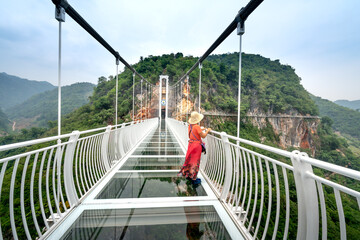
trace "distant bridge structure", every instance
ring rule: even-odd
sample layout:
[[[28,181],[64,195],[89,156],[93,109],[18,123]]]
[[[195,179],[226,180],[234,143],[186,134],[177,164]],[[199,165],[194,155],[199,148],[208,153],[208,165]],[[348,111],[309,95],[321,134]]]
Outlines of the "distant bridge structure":
[[[199,177],[202,181],[201,185],[193,185],[176,174],[184,161],[188,139],[188,125],[183,119],[195,106],[189,107],[189,89],[186,82],[190,73],[199,66],[201,70],[202,63],[211,52],[236,29],[240,39],[240,58],[241,54],[241,37],[244,32],[245,20],[263,0],[253,0],[238,12],[235,18],[220,36],[179,81],[170,86],[167,75],[160,75],[158,84],[150,83],[129,64],[64,0],[52,0],[56,6],[56,17],[59,21],[59,98],[61,96],[61,24],[64,20],[65,12],[106,48],[115,58],[117,81],[119,61],[133,72],[133,84],[137,75],[141,80],[141,103],[139,119],[135,119],[133,91],[133,122],[117,124],[117,109],[115,115],[116,121],[114,125],[66,134],[61,134],[59,121],[59,134],[56,136],[0,146],[0,195],[2,219],[8,216],[9,221],[0,221],[0,239],[124,239],[169,238],[175,234],[183,239],[188,236],[203,237],[211,239],[319,239],[328,239],[328,220],[329,192],[334,193],[340,239],[346,239],[349,224],[346,220],[344,200],[354,202],[352,211],[360,212],[360,193],[358,188],[360,181],[360,172],[316,159],[296,150],[291,152],[247,140],[221,132],[212,131],[205,140],[207,154],[202,156]],[[143,83],[147,83],[153,96],[156,100],[148,98],[149,94],[143,94]],[[143,107],[151,109],[151,116],[143,113]],[[118,88],[116,83],[116,110]],[[61,104],[59,104],[59,119],[61,115]],[[173,112],[179,119],[171,118]],[[198,82],[201,87],[201,71]],[[184,85],[188,95],[184,95]],[[170,101],[171,95],[176,103]],[[352,182],[351,186],[342,184]],[[241,119],[238,112],[238,124]],[[314,118],[309,115],[302,118]],[[269,117],[260,115],[252,117]],[[329,178],[329,173],[335,178]],[[296,225],[296,230],[290,227]]]

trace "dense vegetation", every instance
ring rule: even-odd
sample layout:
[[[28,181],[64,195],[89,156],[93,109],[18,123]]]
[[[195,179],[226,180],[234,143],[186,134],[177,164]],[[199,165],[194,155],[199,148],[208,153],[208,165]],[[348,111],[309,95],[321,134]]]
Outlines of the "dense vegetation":
[[[52,90],[37,94],[28,99],[24,102],[9,109],[6,112],[10,119],[16,122],[17,125],[30,127],[47,127],[49,121],[57,120],[57,108],[58,100],[57,102],[58,92],[57,88]],[[75,109],[80,107],[89,102],[89,97],[92,93],[95,85],[88,83],[76,83],[69,86],[62,87],[62,115],[65,115],[71,112]]]
[[[360,100],[348,101],[350,100],[337,100],[333,102],[337,104],[338,104],[338,105],[352,109],[358,111],[360,111]]]
[[[0,109],[0,136],[3,135],[4,135],[9,132],[9,128],[10,122],[8,118],[4,112],[3,112],[1,108]]]
[[[16,105],[21,103],[30,97],[38,93],[53,89],[56,87],[51,84],[45,81],[39,82],[41,81],[33,81],[6,74],[7,73],[0,73],[0,108],[4,109],[4,111]]]
[[[301,79],[295,73],[295,69],[288,65],[281,65],[278,59],[273,61],[260,55],[246,54],[242,54],[242,103],[245,109],[252,108],[257,105],[265,112],[270,113],[284,113],[295,110],[304,115],[318,115],[317,108],[314,103],[309,97],[307,92],[300,83]],[[235,90],[237,89],[238,63],[238,54],[235,53],[231,54],[225,54],[209,56],[208,61],[216,63],[213,68],[217,69],[221,73],[226,76],[225,83],[230,83],[230,87]]]
[[[344,107],[338,105],[328,100],[319,97],[311,96],[319,108],[320,116],[326,116],[330,117],[333,121],[333,126],[334,130],[350,135],[360,140],[360,112]]]

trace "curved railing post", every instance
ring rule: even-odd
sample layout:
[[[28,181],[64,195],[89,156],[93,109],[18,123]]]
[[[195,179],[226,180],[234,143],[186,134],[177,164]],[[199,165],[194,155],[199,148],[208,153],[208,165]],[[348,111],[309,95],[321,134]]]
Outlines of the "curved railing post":
[[[302,156],[307,157],[307,153],[301,153],[296,150],[292,152],[291,160],[294,168],[294,176],[296,188],[297,195],[298,213],[298,232],[297,239],[317,239],[319,232],[319,218],[318,199],[316,185],[315,180],[308,177],[306,177],[306,173],[313,173],[312,166],[300,160]]]
[[[70,207],[76,206],[79,202],[79,199],[77,194],[75,185],[74,181],[73,170],[74,166],[73,162],[74,158],[74,154],[77,143],[77,141],[80,135],[80,131],[73,131],[72,134],[73,134],[69,139],[69,143],[67,146],[64,161],[64,184],[67,197]]]
[[[106,170],[109,170],[111,166],[110,167],[108,156],[108,148],[110,133],[112,126],[110,125],[106,128],[105,135],[104,133],[101,146],[101,150],[102,160],[104,163],[104,167],[105,165]]]
[[[224,176],[225,176],[224,182],[220,198],[222,199],[220,200],[226,201],[230,188],[232,173],[232,166],[231,151],[230,147],[229,140],[226,133],[225,132],[221,132],[221,137],[223,145],[224,153],[225,153],[223,157],[225,158],[225,172]]]

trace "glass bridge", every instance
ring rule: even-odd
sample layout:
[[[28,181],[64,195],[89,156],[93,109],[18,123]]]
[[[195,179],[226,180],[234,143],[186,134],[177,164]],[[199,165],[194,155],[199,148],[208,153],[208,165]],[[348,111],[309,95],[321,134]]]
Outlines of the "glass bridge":
[[[81,205],[77,207],[49,237],[49,239],[190,239],[244,239],[200,172],[199,176],[202,180],[202,184],[194,186],[191,182],[182,177],[178,177],[177,173],[184,162],[185,156],[185,150],[176,137],[166,125],[165,121],[139,142],[123,161],[113,169],[109,175],[100,182],[86,198]]]

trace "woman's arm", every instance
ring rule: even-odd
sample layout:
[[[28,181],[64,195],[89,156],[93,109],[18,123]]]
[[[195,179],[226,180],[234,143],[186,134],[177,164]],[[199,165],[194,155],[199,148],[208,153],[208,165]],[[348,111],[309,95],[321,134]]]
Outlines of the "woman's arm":
[[[211,128],[209,128],[204,132],[201,131],[199,134],[201,137],[201,138],[205,138],[207,135],[211,130]]]

